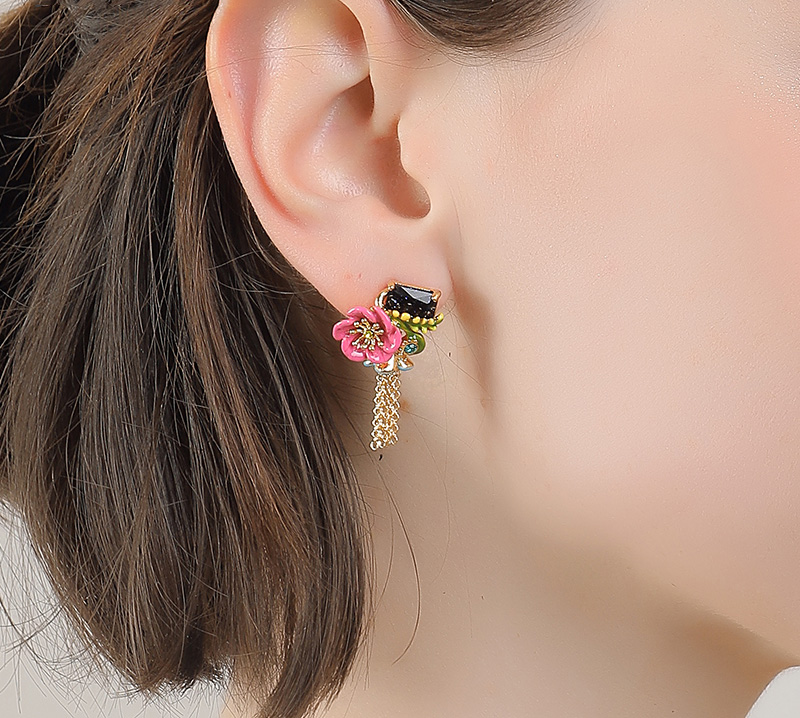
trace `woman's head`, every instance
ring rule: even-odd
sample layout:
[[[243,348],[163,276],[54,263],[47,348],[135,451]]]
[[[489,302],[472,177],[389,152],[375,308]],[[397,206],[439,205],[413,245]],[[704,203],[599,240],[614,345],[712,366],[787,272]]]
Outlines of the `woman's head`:
[[[366,609],[365,533],[359,492],[333,420],[332,376],[318,337],[328,335],[333,314],[275,248],[242,189],[219,132],[205,74],[206,40],[215,2],[155,2],[118,4],[80,1],[30,3],[8,16],[2,40],[3,186],[3,330],[4,484],[7,497],[20,510],[61,599],[86,639],[140,689],[153,690],[235,672],[263,698],[270,693],[270,714],[294,716],[339,687],[361,638]],[[470,6],[452,18],[439,7],[423,4],[407,10],[448,41],[491,46],[518,36],[522,23],[497,23],[497,9],[471,20]],[[555,19],[555,9],[544,14],[525,13],[531,25]]]
[[[790,571],[797,551],[791,476],[797,457],[799,336],[796,239],[800,234],[797,82],[800,14],[772,0],[755,3],[681,2],[657,6],[623,0],[443,4],[349,0],[226,0],[216,3],[54,4],[24,9],[4,36],[23,71],[1,68],[11,136],[32,136],[4,166],[14,189],[2,195],[10,213],[22,211],[20,231],[7,239],[4,402],[9,494],[29,519],[34,540],[77,622],[134,682],[148,689],[234,671],[273,688],[275,715],[293,715],[340,685],[361,639],[367,592],[362,505],[340,432],[367,397],[327,356],[330,321],[340,312],[369,301],[393,279],[441,289],[451,328],[442,341],[441,365],[426,356],[408,379],[411,412],[446,423],[451,450],[485,441],[493,490],[510,512],[539,532],[605,548],[684,596],[800,653],[800,626],[792,616]],[[445,408],[423,395],[433,381],[452,388]],[[739,581],[760,583],[760,595],[736,592]]]
[[[792,650],[800,649],[792,565],[800,547],[793,521],[800,498],[793,489],[800,427],[798,239],[800,235],[800,106],[800,14],[778,2],[648,4],[620,1],[573,4],[556,34],[544,38],[528,31],[526,46],[505,53],[458,55],[414,40],[386,5],[367,1],[270,4],[232,0],[219,8],[209,39],[209,81],[225,139],[254,209],[282,252],[341,312],[372,295],[394,277],[441,289],[461,324],[483,397],[451,399],[462,417],[485,411],[480,431],[490,438],[494,467],[514,509],[535,524],[579,541],[606,544],[643,572]],[[741,581],[760,585],[760,594],[736,591]],[[460,418],[449,417],[448,431],[456,437]],[[463,367],[468,353],[462,348],[455,364]]]

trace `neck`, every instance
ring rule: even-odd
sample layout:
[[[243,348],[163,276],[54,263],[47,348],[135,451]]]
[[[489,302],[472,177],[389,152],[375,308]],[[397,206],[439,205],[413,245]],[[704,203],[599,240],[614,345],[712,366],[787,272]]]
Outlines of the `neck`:
[[[616,718],[620,716],[702,718],[744,716],[772,677],[791,662],[736,625],[705,613],[646,583],[612,555],[549,541],[499,506],[490,487],[503,477],[476,476],[474,457],[451,449],[448,456],[444,476],[421,472],[384,457],[384,478],[397,506],[399,519],[389,499],[371,501],[376,558],[379,567],[374,629],[367,659],[329,715],[333,717],[364,718],[377,716],[470,718],[479,716]],[[410,552],[411,548],[417,561],[418,585]]]
[[[324,715],[329,718],[476,718],[480,716],[614,718],[621,717],[728,718],[744,716],[772,677],[793,662],[753,634],[688,602],[639,575],[609,550],[570,542],[549,527],[540,527],[513,507],[485,447],[485,400],[473,373],[448,362],[447,349],[428,352],[403,379],[400,442],[375,456],[360,444],[352,449],[369,510],[374,548],[375,609],[368,646],[347,687]],[[358,432],[369,435],[371,377],[361,376],[349,407],[364,405],[365,415],[356,420]]]

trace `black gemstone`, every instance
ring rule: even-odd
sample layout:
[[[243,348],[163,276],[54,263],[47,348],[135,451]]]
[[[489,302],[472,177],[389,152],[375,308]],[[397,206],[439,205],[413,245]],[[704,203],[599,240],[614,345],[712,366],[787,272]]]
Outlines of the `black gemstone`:
[[[434,318],[436,313],[437,303],[432,290],[420,288],[399,284],[394,284],[393,288],[387,293],[384,299],[384,308],[388,311],[396,310],[402,313],[407,312],[411,317]]]

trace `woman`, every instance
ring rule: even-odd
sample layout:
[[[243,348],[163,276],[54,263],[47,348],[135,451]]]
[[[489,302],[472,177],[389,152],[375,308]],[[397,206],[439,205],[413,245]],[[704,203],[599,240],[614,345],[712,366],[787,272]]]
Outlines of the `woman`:
[[[783,0],[643,2],[632,0],[391,0],[164,0],[119,4],[93,0],[31,2],[8,18],[3,32],[4,218],[4,476],[7,500],[20,511],[65,608],[88,643],[146,693],[232,676],[231,716],[421,716],[743,716],[772,677],[800,656],[798,489],[800,362],[800,8]],[[440,292],[441,324],[403,380],[398,437],[368,448],[375,372],[343,357],[330,327],[353,307],[369,308],[394,282]]]

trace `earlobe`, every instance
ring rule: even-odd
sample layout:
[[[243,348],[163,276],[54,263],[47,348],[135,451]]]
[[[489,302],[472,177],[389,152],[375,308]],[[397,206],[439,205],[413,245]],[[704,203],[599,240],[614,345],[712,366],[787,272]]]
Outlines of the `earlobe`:
[[[254,209],[277,248],[340,312],[371,300],[394,279],[441,290],[444,298],[450,294],[447,260],[447,212],[438,212],[427,186],[405,172],[397,128],[420,72],[419,46],[409,44],[384,3],[367,0],[287,0],[278,4],[259,0],[221,0],[208,34],[207,75],[213,102],[229,153]]]

